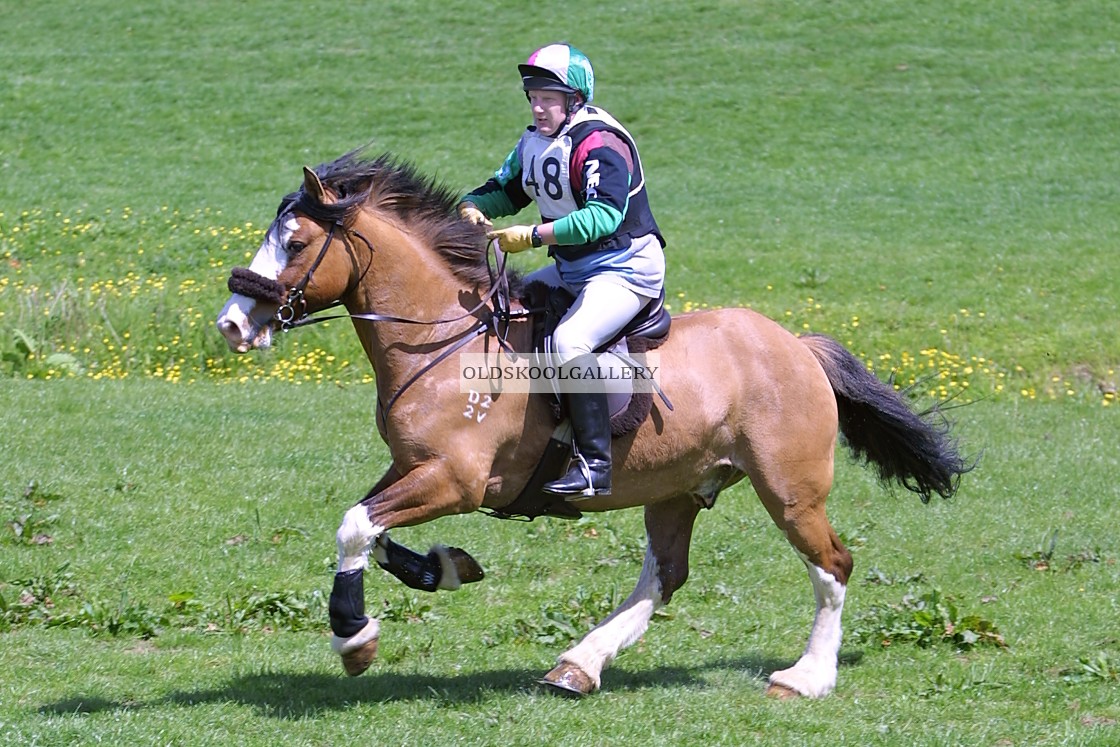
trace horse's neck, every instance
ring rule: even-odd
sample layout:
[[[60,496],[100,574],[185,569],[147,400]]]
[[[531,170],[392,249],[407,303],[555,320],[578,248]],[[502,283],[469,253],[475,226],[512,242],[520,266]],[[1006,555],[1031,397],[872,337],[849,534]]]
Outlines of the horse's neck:
[[[390,228],[370,228],[370,241],[374,248],[373,261],[346,305],[351,314],[373,314],[425,322],[459,318],[475,306],[488,289],[468,288],[432,249],[408,234]],[[442,324],[411,324],[386,321],[358,321],[355,326],[364,349],[375,370],[379,392],[383,396],[399,387],[418,370],[435,358],[475,322],[472,317]]]

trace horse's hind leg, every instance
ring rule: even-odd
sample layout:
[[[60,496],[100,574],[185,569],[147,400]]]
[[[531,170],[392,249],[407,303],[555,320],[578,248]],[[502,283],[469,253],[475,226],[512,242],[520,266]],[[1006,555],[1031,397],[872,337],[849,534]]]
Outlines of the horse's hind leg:
[[[558,665],[542,679],[541,683],[571,694],[586,695],[600,687],[602,670],[626,647],[638,640],[645,631],[654,612],[669,602],[672,594],[684,584],[688,575],[688,554],[694,522],[701,504],[689,495],[645,507],[645,517],[648,545],[641,573],[635,589],[619,607],[572,648],[560,656]]]
[[[797,694],[813,697],[822,697],[832,691],[836,682],[841,633],[841,616],[845,600],[846,588],[852,569],[852,557],[837,536],[824,513],[824,497],[808,508],[794,504],[785,505],[786,510],[777,514],[771,508],[772,503],[763,499],[774,518],[806,565],[814,591],[816,611],[808,642],[800,659],[792,667],[771,673],[768,694],[781,697]]]

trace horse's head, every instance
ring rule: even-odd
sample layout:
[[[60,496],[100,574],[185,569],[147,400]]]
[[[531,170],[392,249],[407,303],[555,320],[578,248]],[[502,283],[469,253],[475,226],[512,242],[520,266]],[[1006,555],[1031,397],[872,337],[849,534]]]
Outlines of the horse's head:
[[[249,267],[234,269],[228,283],[232,293],[215,322],[232,350],[241,353],[270,346],[273,331],[288,323],[296,322],[308,314],[337,303],[350,289],[356,263],[353,251],[352,233],[344,224],[346,210],[338,195],[326,189],[316,173],[305,166],[303,189],[285,199]]]

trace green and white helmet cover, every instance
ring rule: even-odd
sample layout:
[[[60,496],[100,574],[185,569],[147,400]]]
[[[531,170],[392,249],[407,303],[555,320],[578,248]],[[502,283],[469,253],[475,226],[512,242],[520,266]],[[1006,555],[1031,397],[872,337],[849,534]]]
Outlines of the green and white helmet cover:
[[[585,104],[591,102],[594,92],[594,72],[588,57],[572,45],[562,43],[548,45],[537,50],[530,55],[526,63],[518,66],[525,90],[542,89],[563,90],[568,92],[581,94]]]

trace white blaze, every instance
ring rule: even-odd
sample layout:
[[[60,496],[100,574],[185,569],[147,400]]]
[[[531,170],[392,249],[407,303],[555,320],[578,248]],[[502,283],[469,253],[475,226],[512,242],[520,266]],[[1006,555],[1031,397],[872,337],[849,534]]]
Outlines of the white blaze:
[[[215,322],[232,349],[238,352],[245,352],[254,347],[268,347],[271,341],[271,330],[267,320],[254,319],[252,313],[257,303],[255,299],[236,293],[229,298]],[[288,257],[286,248],[292,235],[299,227],[299,223],[290,213],[275,220],[248,268],[253,272],[268,279],[277,280],[287,264]]]

